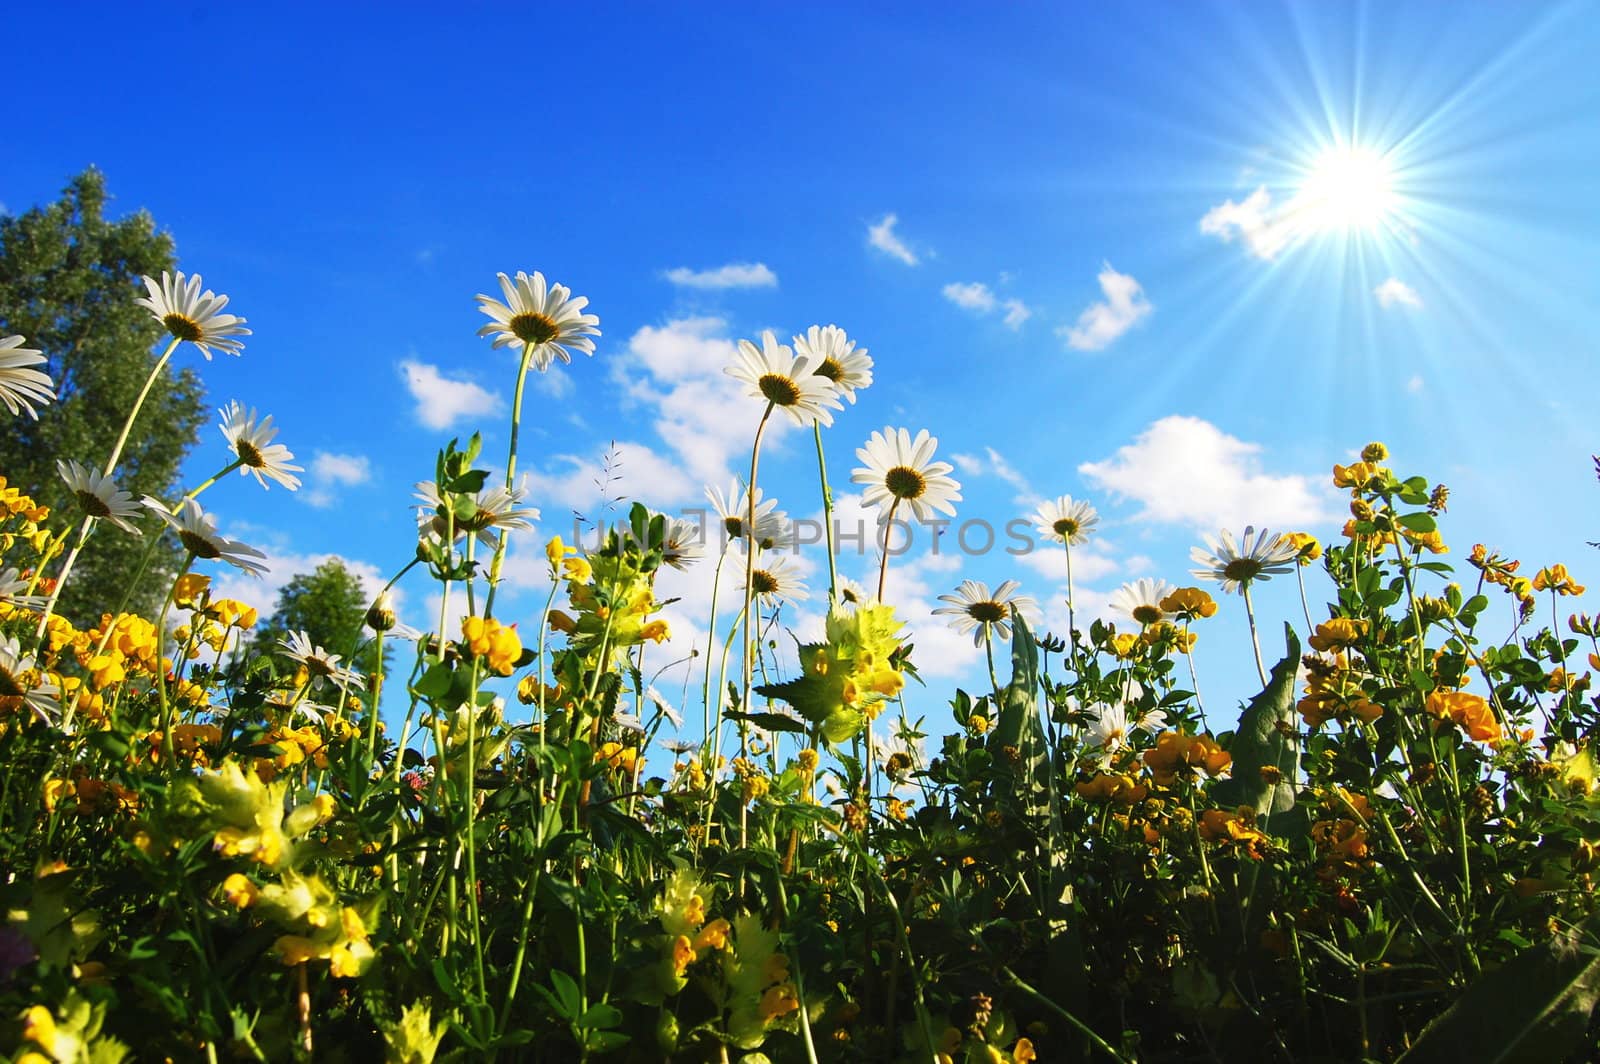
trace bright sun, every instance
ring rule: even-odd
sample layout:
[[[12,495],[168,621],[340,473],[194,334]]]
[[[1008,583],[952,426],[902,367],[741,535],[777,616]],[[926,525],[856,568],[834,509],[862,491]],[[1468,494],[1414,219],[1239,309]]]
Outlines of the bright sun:
[[[1370,149],[1354,147],[1341,147],[1326,151],[1315,159],[1309,167],[1297,197],[1304,221],[1309,228],[1323,231],[1377,228],[1394,207],[1391,169],[1384,156]]]

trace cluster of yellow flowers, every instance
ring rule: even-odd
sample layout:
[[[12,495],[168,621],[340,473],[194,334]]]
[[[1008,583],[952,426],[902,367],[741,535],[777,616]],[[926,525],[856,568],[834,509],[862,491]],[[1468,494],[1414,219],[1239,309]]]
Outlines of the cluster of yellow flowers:
[[[369,942],[365,916],[355,907],[344,905],[319,875],[305,876],[288,869],[275,881],[260,887],[244,873],[231,873],[220,887],[224,897],[240,910],[250,909],[260,917],[287,930],[274,941],[274,948],[283,964],[294,965],[316,960],[328,960],[332,976],[354,978],[364,973],[376,954]]]
[[[577,617],[560,610],[549,611],[550,628],[569,634],[575,647],[606,646],[614,656],[644,642],[662,642],[671,637],[667,621],[649,616],[661,608],[656,599],[650,576],[640,571],[628,550],[579,556],[557,536],[547,543],[546,552],[553,575],[566,581],[570,603]]]
[[[1436,690],[1428,693],[1424,706],[1427,713],[1442,722],[1451,721],[1474,741],[1490,743],[1497,742],[1503,738],[1503,732],[1492,708],[1483,697],[1462,691]]]
[[[1369,700],[1361,684],[1359,674],[1351,668],[1344,653],[1336,653],[1329,656],[1307,655],[1302,660],[1307,675],[1307,691],[1297,704],[1298,711],[1311,729],[1335,719],[1343,721],[1353,718],[1363,723],[1371,723],[1383,714],[1383,708]],[[1312,645],[1322,649],[1345,645],[1339,641],[1339,633],[1350,636],[1352,642],[1358,635],[1354,628],[1364,626],[1365,622],[1336,621],[1319,626],[1318,634],[1311,637]]]
[[[50,510],[17,488],[10,486],[4,476],[0,476],[0,555],[8,552],[19,542],[25,543],[36,552],[43,552],[49,544],[52,534],[39,526],[48,518]]]
[[[482,658],[491,673],[501,676],[510,676],[516,667],[523,653],[523,646],[514,626],[504,626],[494,619],[467,616],[462,618],[463,646],[469,655]]]

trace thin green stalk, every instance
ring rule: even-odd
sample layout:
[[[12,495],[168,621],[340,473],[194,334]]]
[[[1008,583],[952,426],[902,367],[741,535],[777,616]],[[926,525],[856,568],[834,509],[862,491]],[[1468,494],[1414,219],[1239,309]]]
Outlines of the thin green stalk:
[[[527,372],[534,348],[533,344],[525,342],[515,386],[507,461],[505,486],[508,493],[514,490],[514,483],[522,407]],[[489,573],[489,588],[485,602],[483,615],[485,619],[492,617],[492,611],[511,529],[502,528],[498,538]]]
[[[813,423],[823,504],[823,515],[826,547],[829,571],[829,608],[838,603],[838,585],[835,541],[833,523],[833,500],[827,477],[827,471],[823,448],[820,421]]]
[[[887,568],[890,552],[890,538],[893,533],[893,522],[901,499],[897,495],[891,506],[884,525],[884,538],[877,590],[877,597],[879,602],[883,602],[884,596]]]
[[[1009,966],[1002,966],[1001,971],[1012,985],[1069,1023],[1112,1060],[1123,1064],[1125,1059],[1110,1045],[1083,1021],[1024,981],[1013,972]]]
[[[179,337],[173,337],[147,378],[124,424],[105,467],[104,476],[111,476],[114,472],[134,423],[155,381],[165,367],[171,356],[181,341]]]
[[[1254,656],[1259,677],[1264,689],[1268,681],[1262,657],[1250,590],[1250,581],[1245,580],[1240,582],[1242,595],[1244,600]]]

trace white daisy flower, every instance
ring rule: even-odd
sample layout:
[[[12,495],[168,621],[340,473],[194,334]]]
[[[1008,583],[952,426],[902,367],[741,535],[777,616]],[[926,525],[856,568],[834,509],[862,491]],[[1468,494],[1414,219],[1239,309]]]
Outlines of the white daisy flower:
[[[664,563],[682,571],[703,555],[704,533],[701,525],[684,519],[668,517],[665,523],[662,546]]]
[[[811,326],[806,334],[793,337],[795,355],[808,360],[814,367],[814,373],[834,383],[840,396],[852,404],[856,403],[856,391],[871,386],[873,361],[869,356],[866,348],[858,348],[837,325]]]
[[[991,593],[986,583],[969,579],[963,581],[954,593],[939,596],[939,600],[951,604],[932,611],[934,615],[952,615],[951,627],[961,635],[972,631],[975,646],[981,647],[990,630],[1002,640],[1011,636],[1011,620],[1017,613],[1030,618],[1038,613],[1037,603],[1032,597],[1014,595],[1020,584],[1011,580],[1004,581]]]
[[[57,686],[46,681],[42,672],[36,669],[34,656],[22,654],[17,638],[11,636],[0,636],[0,698],[18,698],[43,723],[50,723],[59,718],[59,690]]]
[[[770,554],[762,557],[751,573],[749,583],[752,592],[763,604],[774,605],[782,601],[803,601],[809,598],[809,590],[794,567],[791,556],[783,554]]]
[[[126,519],[142,514],[141,506],[130,493],[118,489],[111,477],[97,472],[73,460],[57,460],[58,473],[74,494],[82,510],[91,517],[107,520],[131,534],[142,535],[141,531]]]
[[[750,494],[734,479],[725,493],[709,485],[704,491],[717,513],[726,539],[743,543],[747,538],[746,527],[750,520]],[[757,487],[754,493],[754,539],[762,549],[770,549],[787,544],[790,534],[789,520],[786,514],[777,510],[777,500],[764,498],[763,490]]]
[[[825,425],[832,425],[832,409],[842,409],[838,387],[829,379],[816,373],[817,364],[813,359],[796,356],[790,347],[778,343],[771,330],[762,333],[762,348],[742,338],[738,343],[737,364],[726,369],[726,373],[749,386],[749,394],[785,411],[797,424],[806,425],[819,421]]]
[[[251,330],[243,327],[247,319],[222,312],[229,299],[206,289],[202,294],[202,279],[198,273],[188,278],[180,271],[173,275],[164,270],[160,282],[146,275],[142,278],[151,296],[136,301],[153,315],[174,338],[192,342],[209,362],[213,348],[237,356],[242,352],[243,343],[235,337],[251,335]]]
[[[953,516],[955,512],[953,503],[961,500],[958,483],[948,475],[954,469],[949,463],[931,460],[938,440],[922,429],[913,440],[907,429],[886,428],[880,432],[874,432],[864,447],[856,449],[857,458],[866,465],[853,470],[852,483],[864,485],[863,504],[879,508],[880,522],[886,522],[897,503],[906,504],[919,522],[933,521],[935,510]]]
[[[218,411],[222,418],[220,428],[233,451],[244,464],[240,469],[241,475],[254,475],[263,488],[267,488],[266,477],[274,480],[294,492],[302,482],[291,474],[304,471],[303,467],[290,463],[294,456],[284,445],[270,443],[277,434],[270,415],[258,420],[254,408],[248,409],[236,400]]]
[[[175,511],[170,511],[158,500],[146,496],[145,504],[155,511],[176,533],[182,546],[198,559],[224,561],[252,575],[260,576],[268,571],[264,554],[240,542],[222,536],[216,532],[216,518],[203,510],[194,499],[184,498]]]
[[[23,576],[17,568],[9,567],[0,572],[0,602],[7,602],[22,608],[32,610],[42,610],[49,600],[49,595],[30,595],[26,593],[33,582],[31,578]]]
[[[13,416],[25,411],[37,421],[37,415],[33,404],[45,405],[56,398],[48,373],[30,367],[46,363],[46,358],[39,350],[23,348],[24,337],[19,334],[0,339],[0,402],[4,402]]]
[[[660,745],[669,752],[675,755],[680,755],[694,753],[700,749],[701,743],[680,739],[660,740]]]
[[[1043,502],[1035,514],[1036,528],[1044,537],[1055,542],[1070,545],[1079,545],[1087,541],[1089,533],[1098,524],[1099,516],[1093,505],[1083,500],[1075,500],[1069,495],[1063,495],[1054,500]]]
[[[874,601],[873,596],[859,583],[847,577],[840,577],[838,581],[838,590],[839,602],[842,607],[851,608]]]
[[[329,653],[321,647],[315,645],[305,631],[295,631],[279,641],[285,657],[304,667],[310,676],[324,678],[338,685],[364,689],[365,680],[352,669],[340,665],[341,656]]]
[[[600,335],[597,316],[581,312],[589,304],[586,297],[573,298],[568,287],[548,283],[542,273],[536,270],[531,277],[520,270],[513,281],[504,273],[497,274],[506,302],[481,294],[476,296],[481,311],[493,320],[478,330],[478,336],[494,336],[492,347],[499,348],[515,344],[529,345],[532,364],[542,373],[557,359],[570,364],[572,350],[592,356],[595,350],[592,336]]]
[[[681,728],[683,724],[683,717],[659,691],[653,685],[647,687],[644,693],[646,698],[653,703],[662,714],[672,723],[675,728]]]
[[[1085,733],[1086,744],[1101,749],[1099,764],[1102,769],[1109,765],[1116,751],[1127,744],[1130,727],[1125,709],[1119,705],[1102,705],[1097,707]]]
[[[473,516],[464,520],[456,516],[453,525],[457,538],[470,533],[477,536],[479,542],[491,547],[496,544],[495,529],[517,530],[533,528],[533,523],[541,518],[537,508],[519,508],[518,504],[526,497],[526,487],[511,489],[502,486],[482,490],[474,497],[475,509]],[[447,528],[446,505],[435,482],[419,482],[415,497],[424,504],[418,508],[419,531],[442,538]]]
[[[1269,579],[1271,575],[1293,572],[1298,553],[1296,545],[1285,536],[1272,534],[1265,528],[1257,535],[1253,526],[1247,526],[1241,542],[1237,544],[1231,531],[1225,529],[1220,532],[1221,543],[1209,536],[1204,537],[1210,552],[1198,546],[1191,549],[1191,558],[1205,568],[1190,570],[1193,575],[1202,579],[1221,581],[1223,593],[1239,590],[1252,581]]]
[[[1163,579],[1141,578],[1136,581],[1125,584],[1109,596],[1108,606],[1142,626],[1148,626],[1164,620],[1167,616],[1158,603],[1176,588]]]

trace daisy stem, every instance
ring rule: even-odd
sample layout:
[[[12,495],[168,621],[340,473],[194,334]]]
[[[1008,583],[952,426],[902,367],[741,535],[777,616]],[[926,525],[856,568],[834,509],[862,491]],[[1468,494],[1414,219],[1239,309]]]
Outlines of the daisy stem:
[[[1316,626],[1311,618],[1303,575],[1303,566],[1296,560],[1296,573],[1302,604],[1303,612],[1307,625],[1307,636],[1316,632]]]
[[[376,631],[374,637],[374,665],[371,694],[368,759],[368,770],[369,776],[373,766],[377,763],[379,708],[384,677],[383,672],[383,631]]]
[[[161,373],[181,340],[175,336],[158,360],[145,382],[130,411],[105,467],[104,475],[110,477],[114,472],[134,423],[155,381]]]
[[[161,611],[156,630],[157,645],[155,679],[160,705],[164,753],[169,772],[176,769],[175,750],[172,733],[173,729],[172,708],[166,687],[161,648],[166,630],[166,623],[179,580],[187,573],[195,558],[194,552],[189,551],[178,574],[168,591]]]
[[[526,376],[534,348],[533,344],[525,342],[515,386],[506,471],[506,489],[508,493],[514,491],[514,484],[521,416]],[[489,587],[486,597],[483,616],[486,620],[490,618],[507,548],[510,528],[501,528],[489,574]]]
[[[1194,694],[1196,707],[1199,712],[1202,730],[1209,732],[1209,728],[1198,684],[1197,673],[1192,654],[1189,638],[1189,621],[1185,620],[1184,634],[1185,642],[1184,651],[1191,677],[1191,685]]]
[[[747,510],[745,531],[751,541],[747,544],[743,615],[742,656],[743,660],[740,711],[748,713],[753,677],[751,630],[756,521],[756,491],[759,456],[761,441],[775,404],[769,401],[756,431],[752,448],[750,476],[746,491]],[[741,825],[739,843],[741,850],[746,844],[745,818],[741,805]],[[741,757],[744,753],[743,744],[747,729],[741,724]]]
[[[185,494],[183,499],[194,499],[201,493],[229,473],[240,468],[246,464],[243,458],[239,458]]]
[[[877,588],[877,596],[879,603],[883,601],[885,588],[887,567],[890,554],[890,537],[893,533],[894,520],[900,499],[897,495],[890,508],[889,513],[884,523],[884,536],[879,578]]]
[[[701,750],[707,749],[710,743],[713,717],[717,720],[720,728],[720,709],[721,693],[719,688],[719,699],[716,714],[712,711],[710,699],[712,660],[709,650],[710,645],[714,643],[718,596],[722,569],[727,556],[725,548],[719,556],[714,572],[708,628],[708,644],[704,674],[703,689],[704,731]]]
[[[80,527],[76,542],[64,562],[61,570],[57,576],[54,586],[42,612],[35,634],[35,640],[42,640],[60,595],[81,552],[92,529],[95,518],[86,515]]]
[[[833,500],[827,477],[821,432],[821,421],[813,423],[822,495],[825,538],[829,570],[829,602],[830,608],[838,602],[836,552],[833,522]]]
[[[1001,691],[994,662],[992,633],[990,621],[983,624],[985,647],[989,674],[994,692],[996,709],[999,710],[1001,706]]]
[[[1077,643],[1074,606],[1074,591],[1072,573],[1072,561],[1070,535],[1064,538],[1064,548],[1066,556],[1066,602],[1068,613],[1069,627],[1069,640],[1072,644],[1074,653],[1074,661],[1076,665],[1077,651]]]
[[[1267,676],[1262,657],[1254,614],[1249,579],[1241,582],[1241,590],[1246,609],[1249,629],[1258,675],[1264,689],[1267,684]]]

